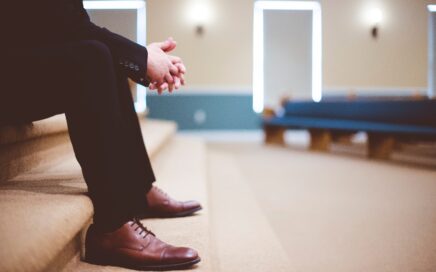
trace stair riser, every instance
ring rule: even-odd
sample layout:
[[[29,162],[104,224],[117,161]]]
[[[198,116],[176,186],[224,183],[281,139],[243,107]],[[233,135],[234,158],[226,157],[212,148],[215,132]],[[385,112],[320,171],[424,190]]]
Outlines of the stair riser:
[[[81,258],[83,236],[85,231],[83,229],[66,245],[58,255],[54,257],[52,262],[48,264],[46,268],[42,271],[47,272],[57,272],[61,271],[70,263],[79,261]],[[66,270],[63,271],[66,272]]]
[[[27,141],[4,145],[0,146],[0,182],[8,180],[20,174],[30,170],[38,166],[49,165],[56,162],[56,159],[67,153],[72,151],[72,149],[68,133],[64,132],[44,137],[37,138]]]

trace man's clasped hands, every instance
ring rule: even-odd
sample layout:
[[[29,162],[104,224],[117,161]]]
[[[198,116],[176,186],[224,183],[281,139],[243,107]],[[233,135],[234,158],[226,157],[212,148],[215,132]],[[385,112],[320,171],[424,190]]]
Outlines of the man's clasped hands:
[[[160,94],[167,89],[171,92],[175,89],[181,88],[179,87],[185,84],[184,73],[185,75],[186,69],[180,57],[169,55],[170,52],[176,48],[176,43],[171,37],[162,42],[152,43],[147,46],[148,53],[147,68],[147,76],[150,81],[149,89],[156,90]]]

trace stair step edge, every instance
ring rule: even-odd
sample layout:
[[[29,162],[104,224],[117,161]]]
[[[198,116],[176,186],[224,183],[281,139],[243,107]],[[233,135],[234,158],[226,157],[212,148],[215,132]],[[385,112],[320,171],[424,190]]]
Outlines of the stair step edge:
[[[170,121],[150,119],[145,119],[140,119],[141,130],[147,150],[150,157],[154,157],[165,145],[175,134],[177,131],[177,123]],[[161,133],[157,133],[158,130]]]

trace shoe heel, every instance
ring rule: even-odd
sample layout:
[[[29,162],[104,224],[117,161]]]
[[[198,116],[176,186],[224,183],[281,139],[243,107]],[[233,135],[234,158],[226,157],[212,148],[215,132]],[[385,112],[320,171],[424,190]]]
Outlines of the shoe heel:
[[[108,258],[107,258],[101,254],[99,254],[93,253],[87,250],[86,249],[85,254],[84,261],[93,264],[98,265],[102,265],[106,262],[104,261],[105,259],[107,263]]]

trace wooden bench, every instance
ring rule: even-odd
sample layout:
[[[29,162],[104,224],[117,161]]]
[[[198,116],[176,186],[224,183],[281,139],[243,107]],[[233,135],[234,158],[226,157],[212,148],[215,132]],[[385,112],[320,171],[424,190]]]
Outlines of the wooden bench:
[[[284,132],[288,129],[309,129],[311,139],[310,149],[324,151],[328,150],[332,141],[346,141],[349,136],[361,131],[368,133],[368,155],[374,158],[387,159],[398,141],[436,141],[436,100],[386,100],[362,99],[350,101],[343,100],[333,101],[326,101],[318,103],[306,101],[284,102],[281,110],[282,114],[267,113],[263,120],[266,143],[272,143],[284,145]]]

